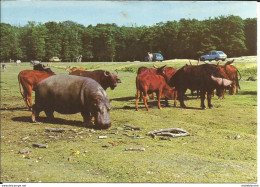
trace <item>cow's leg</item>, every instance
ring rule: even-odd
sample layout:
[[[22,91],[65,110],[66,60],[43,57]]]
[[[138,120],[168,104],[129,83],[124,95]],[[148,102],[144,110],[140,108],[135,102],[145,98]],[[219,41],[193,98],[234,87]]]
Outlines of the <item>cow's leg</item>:
[[[144,91],[143,94],[143,99],[145,106],[147,110],[148,112],[149,110],[149,108],[147,104],[147,91]]]
[[[225,90],[224,88],[223,93],[222,99],[225,99],[226,88]]]
[[[165,106],[169,106],[168,98],[166,96],[165,99]]]
[[[206,109],[204,102],[205,98],[206,91],[205,90],[201,90],[200,92],[201,102],[201,107],[202,109]]]
[[[31,111],[31,109],[28,103],[28,99],[26,98],[28,98],[27,93],[28,92],[24,90],[23,95],[23,99],[25,103],[26,107],[28,110],[29,111]]]
[[[211,101],[212,91],[208,91],[207,93],[207,97],[208,105],[209,109],[212,109],[213,108],[213,104],[212,106]]]
[[[201,91],[197,90],[197,101],[199,98],[200,92]]]
[[[180,105],[182,108],[186,108],[186,105],[184,103],[184,94],[186,90],[182,89],[179,89],[178,92]]]
[[[140,96],[139,94],[139,100],[141,103],[142,99],[142,92],[139,92]]]
[[[178,92],[176,91],[174,91],[174,107],[178,106],[177,105]]]
[[[33,105],[32,98],[32,89],[33,88],[30,87],[26,88],[27,92],[27,98],[29,102],[30,106],[29,105],[30,109]]]
[[[159,90],[156,92],[156,93],[158,101],[158,108],[161,109],[162,109],[161,104],[161,92],[163,91]]]
[[[137,112],[139,109],[138,104],[138,100],[139,98],[142,93],[141,94],[140,90],[137,90],[136,97],[136,108]]]

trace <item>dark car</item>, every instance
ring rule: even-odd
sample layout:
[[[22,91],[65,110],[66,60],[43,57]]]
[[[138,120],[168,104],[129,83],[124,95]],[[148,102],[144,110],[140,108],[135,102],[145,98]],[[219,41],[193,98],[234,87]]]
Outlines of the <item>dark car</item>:
[[[152,53],[153,57],[152,56],[152,61],[163,61],[164,60],[162,55],[159,53]],[[149,61],[149,57],[147,55],[145,58],[145,61]]]

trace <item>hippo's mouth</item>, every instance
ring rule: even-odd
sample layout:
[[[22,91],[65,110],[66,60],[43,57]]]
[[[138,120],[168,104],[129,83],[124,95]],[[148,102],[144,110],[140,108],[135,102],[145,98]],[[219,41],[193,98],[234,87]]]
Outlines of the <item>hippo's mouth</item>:
[[[99,116],[98,115],[94,116],[93,114],[91,118],[92,128],[99,129],[107,129],[111,127],[111,121],[105,121],[99,120],[99,118],[95,116]]]

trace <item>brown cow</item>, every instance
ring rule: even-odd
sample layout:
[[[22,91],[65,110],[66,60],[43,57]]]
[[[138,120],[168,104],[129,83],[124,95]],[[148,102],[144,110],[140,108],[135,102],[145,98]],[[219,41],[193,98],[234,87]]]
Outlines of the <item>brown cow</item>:
[[[66,71],[68,71],[70,73],[74,71],[80,70],[81,71],[85,71],[85,68],[78,67],[80,68],[75,67],[71,68],[70,66],[67,66],[65,70]]]
[[[171,78],[177,71],[177,69],[171,67],[167,67],[163,66],[164,67],[158,68],[158,67],[154,65],[154,68],[157,68],[157,73],[161,75],[165,78],[167,84],[169,85],[169,82]],[[167,106],[169,105],[167,96],[165,99],[165,105]],[[174,107],[175,105],[176,107],[176,103],[177,103],[175,99]],[[177,96],[177,91],[175,91],[175,95]]]
[[[78,70],[70,73],[70,75],[75,75],[79,76],[88,77],[93,79],[101,85],[104,90],[105,90],[109,87],[113,90],[117,85],[117,83],[121,83],[121,81],[118,77],[118,71],[117,74],[113,74],[108,71],[101,70],[89,71],[82,71]]]
[[[146,73],[158,74],[157,69],[158,71],[158,67],[154,65],[154,68],[148,68],[143,66],[139,67],[137,71],[137,75],[142,74],[140,73],[144,73],[148,74]],[[150,99],[154,99],[154,97],[153,93],[149,93],[151,94],[148,94]],[[140,97],[139,101],[143,100],[142,99],[142,93],[139,94],[141,94]],[[166,67],[164,66],[162,67],[160,68],[162,68]]]
[[[231,95],[235,95],[237,92],[239,87],[240,90],[239,80],[241,79],[241,75],[237,68],[235,66],[231,65],[234,61],[234,58],[233,60],[226,62],[225,65],[220,65],[218,66],[224,70],[227,75],[230,81],[231,79],[233,82],[229,88],[228,87],[229,91],[230,96]],[[223,90],[222,97],[223,100],[225,97],[225,90]],[[240,76],[240,79],[238,79],[238,72]],[[219,92],[219,90],[216,91]],[[220,97],[219,98],[220,100]]]
[[[172,99],[174,98],[175,89],[170,87],[169,87],[164,78],[162,75],[160,75],[149,73],[142,73],[138,75],[136,79],[136,86],[137,90],[136,97],[136,110],[139,110],[138,104],[138,100],[141,94],[143,95],[143,99],[146,108],[148,112],[149,110],[147,103],[147,94],[154,92],[156,92],[157,97],[158,101],[158,108],[161,109],[161,105],[160,101],[162,96],[164,96],[170,99]],[[177,94],[175,97],[176,98],[177,98]]]
[[[53,75],[55,75],[54,73],[50,73],[42,71],[34,70],[24,70],[20,72],[18,76],[18,80],[19,84],[20,92],[24,100],[26,106],[29,111],[30,111],[32,106],[33,106],[32,97],[32,92],[38,83],[47,78]],[[23,94],[22,91],[21,86],[22,88],[23,86]],[[29,100],[29,105],[28,103]]]

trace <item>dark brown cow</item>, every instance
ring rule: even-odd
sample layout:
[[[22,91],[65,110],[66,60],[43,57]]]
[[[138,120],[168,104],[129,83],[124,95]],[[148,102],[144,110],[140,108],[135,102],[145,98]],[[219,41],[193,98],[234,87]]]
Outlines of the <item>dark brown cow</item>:
[[[47,64],[47,66],[46,66],[42,64],[37,64],[33,66],[33,70],[43,71],[46,72],[50,73],[54,73]]]
[[[181,107],[186,107],[184,103],[184,95],[187,89],[196,90],[200,90],[201,104],[202,109],[206,109],[204,102],[205,98],[205,94],[207,93],[208,107],[211,108],[214,106],[211,103],[211,98],[212,94],[215,89],[223,90],[226,87],[231,85],[233,81],[227,79],[229,79],[229,78],[225,72],[224,73],[223,69],[216,65],[210,64],[202,64],[204,65],[194,66],[185,66],[178,70],[175,74],[171,79],[170,82],[170,86],[175,87],[177,88],[180,103]],[[221,97],[221,92],[220,92],[216,94]]]
[[[146,108],[148,112],[149,110],[147,103],[147,94],[151,93],[156,92],[157,97],[158,101],[158,108],[161,109],[161,106],[160,101],[162,96],[164,96],[168,98],[169,99],[173,99],[174,97],[175,89],[168,86],[168,85],[165,80],[165,78],[161,75],[159,75],[151,73],[142,73],[138,75],[136,79],[136,86],[137,90],[136,97],[136,110],[138,110],[139,109],[138,104],[138,100],[141,94],[143,95],[143,99]],[[176,97],[177,99],[177,94]]]
[[[121,81],[118,77],[118,71],[117,74],[113,74],[108,71],[101,70],[89,71],[82,71],[78,70],[70,73],[70,75],[75,75],[79,76],[88,77],[93,79],[101,85],[104,90],[105,90],[109,87],[113,90],[117,85],[117,83],[121,83]]]
[[[32,97],[32,92],[38,83],[47,78],[53,75],[55,75],[54,73],[44,72],[45,71],[31,70],[24,70],[20,72],[18,76],[18,80],[19,84],[20,92],[24,100],[26,106],[29,111],[30,111],[32,106],[33,106]],[[22,93],[22,88],[20,87],[23,87],[23,91]],[[28,103],[29,100],[29,105]]]

